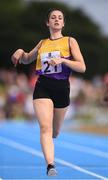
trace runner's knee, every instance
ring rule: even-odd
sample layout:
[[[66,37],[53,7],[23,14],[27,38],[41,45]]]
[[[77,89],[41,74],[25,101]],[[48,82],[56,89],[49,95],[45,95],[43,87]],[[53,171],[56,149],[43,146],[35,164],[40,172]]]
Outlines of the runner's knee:
[[[49,126],[41,126],[40,129],[41,133],[52,133],[52,128]]]

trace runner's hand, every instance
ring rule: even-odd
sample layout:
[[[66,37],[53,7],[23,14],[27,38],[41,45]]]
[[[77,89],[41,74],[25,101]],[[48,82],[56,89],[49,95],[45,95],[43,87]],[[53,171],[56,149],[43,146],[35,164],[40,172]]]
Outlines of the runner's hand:
[[[63,62],[63,58],[51,58],[51,61],[49,61],[49,64],[53,66],[55,66],[59,64],[62,64]]]
[[[18,49],[18,51],[17,49],[13,55],[12,55],[11,59],[14,65],[17,66],[18,63],[21,63],[21,59],[23,55],[24,51],[22,49]]]

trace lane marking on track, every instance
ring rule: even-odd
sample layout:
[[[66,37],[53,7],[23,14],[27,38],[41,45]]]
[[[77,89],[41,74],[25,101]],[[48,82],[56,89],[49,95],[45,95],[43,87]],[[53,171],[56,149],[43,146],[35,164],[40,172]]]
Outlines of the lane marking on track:
[[[108,153],[101,150],[100,150],[93,148],[82,145],[77,144],[69,142],[68,142],[61,140],[57,140],[57,144],[55,141],[55,145],[58,147],[66,148],[69,149],[82,152],[89,154],[91,154],[99,157],[106,158],[108,159]],[[26,131],[20,131],[20,136],[21,135],[23,135],[24,138],[24,135],[26,139],[28,135],[28,139],[30,139],[30,141],[37,142],[39,143],[39,140],[33,137],[33,136],[31,137],[29,136],[34,134]],[[19,133],[19,131],[15,130],[15,134],[16,132]],[[27,132],[27,136],[26,134]],[[18,136],[19,138],[19,135]]]
[[[99,150],[89,147],[76,144],[67,142],[60,140],[59,141],[58,139],[57,144],[55,144],[56,146],[61,147],[68,149],[69,149],[82,152],[94,155],[99,156],[104,158],[108,158],[108,153],[103,151]]]
[[[35,155],[41,158],[44,158],[43,153],[37,150],[36,150],[33,148],[22,144],[14,141],[10,139],[5,138],[1,136],[0,137],[0,143],[16,149],[22,151],[23,151],[30,154]],[[63,165],[64,165],[71,168],[86,174],[88,174],[94,177],[98,178],[102,180],[108,180],[108,178],[95,173],[87,170],[78,166],[68,162],[69,161],[64,161],[64,160],[59,158],[55,158],[55,161],[60,164]]]

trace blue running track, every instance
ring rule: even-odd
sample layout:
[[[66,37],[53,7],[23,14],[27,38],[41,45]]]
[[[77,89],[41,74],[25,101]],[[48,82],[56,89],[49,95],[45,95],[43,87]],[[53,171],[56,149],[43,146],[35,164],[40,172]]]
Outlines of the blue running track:
[[[0,124],[0,180],[13,180],[24,179],[28,180],[45,179],[60,179],[85,180],[90,179],[92,180],[97,179],[108,180],[108,136],[102,136],[84,133],[77,133],[73,132],[73,133],[62,132],[58,138],[54,140],[55,148],[55,158],[56,166],[59,174],[55,177],[46,177],[46,164],[42,154],[41,147],[39,141],[39,128],[37,123],[22,122],[10,122],[5,122]]]

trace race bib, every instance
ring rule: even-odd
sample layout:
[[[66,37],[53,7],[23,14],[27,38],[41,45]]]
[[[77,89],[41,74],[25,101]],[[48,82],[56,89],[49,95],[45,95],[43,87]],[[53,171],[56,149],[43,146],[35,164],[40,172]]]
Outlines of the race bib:
[[[52,52],[42,53],[41,56],[42,70],[42,74],[47,74],[58,73],[62,72],[62,65],[61,64],[54,66],[50,65],[49,63],[51,60],[51,58],[60,58],[60,51],[54,51]]]

